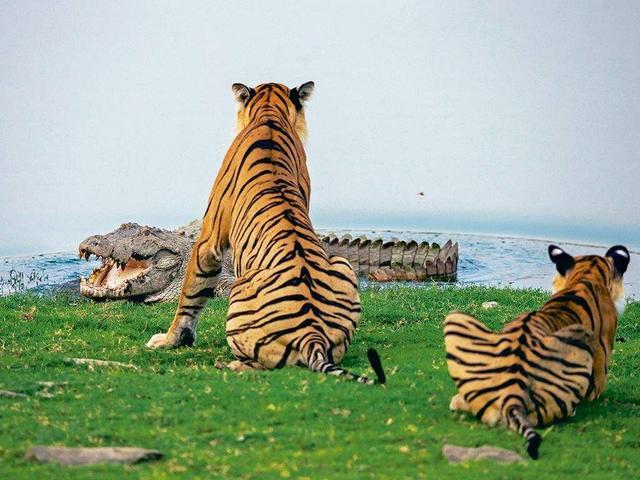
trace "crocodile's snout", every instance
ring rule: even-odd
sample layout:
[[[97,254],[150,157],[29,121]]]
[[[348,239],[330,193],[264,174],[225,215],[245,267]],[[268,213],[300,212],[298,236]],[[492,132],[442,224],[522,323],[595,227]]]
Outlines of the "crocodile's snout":
[[[92,254],[98,257],[107,257],[111,255],[113,249],[109,243],[103,235],[96,235],[89,237],[79,244],[78,252],[81,259],[83,257],[88,260]]]
[[[173,290],[179,289],[181,282],[181,276],[178,272],[188,259],[191,242],[171,231],[128,223],[105,235],[94,235],[87,238],[79,244],[79,256],[87,260],[94,256],[101,261],[101,265],[93,271],[89,277],[80,281],[80,293],[90,298],[126,298],[147,301],[156,301],[163,298],[165,290],[173,296]]]

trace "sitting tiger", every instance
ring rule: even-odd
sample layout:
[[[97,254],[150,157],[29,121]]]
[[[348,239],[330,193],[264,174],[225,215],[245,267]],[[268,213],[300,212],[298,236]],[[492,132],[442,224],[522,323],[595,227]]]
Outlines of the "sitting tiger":
[[[328,257],[313,229],[309,216],[310,182],[302,141],[307,131],[304,108],[313,91],[314,83],[308,82],[292,90],[281,84],[262,84],[252,89],[239,83],[231,86],[238,104],[237,123],[238,133],[226,155],[214,183],[203,220],[200,236],[194,244],[173,322],[167,333],[154,335],[146,345],[151,348],[189,346],[195,342],[197,321],[208,298],[213,295],[220,275],[223,253],[231,247],[236,281],[231,285],[226,330],[227,340],[236,359],[227,366],[236,371],[251,369],[273,369],[291,365],[303,365],[314,371],[345,377],[363,383],[384,383],[385,377],[378,354],[371,348],[367,354],[378,379],[372,379],[351,373],[337,366],[345,354],[359,321],[361,309],[356,275],[347,260],[338,256]]]
[[[445,320],[444,331],[448,368],[458,390],[450,405],[450,409],[470,412],[483,422],[492,426],[500,422],[525,437],[528,454],[536,460],[542,437],[532,427],[545,425],[574,414],[577,405],[583,398],[596,399],[604,390],[617,324],[616,302],[623,301],[623,276],[630,259],[628,250],[622,246],[611,247],[604,257],[594,255],[573,257],[553,244],[549,249],[549,256],[556,266],[557,273],[553,283],[555,293],[542,309],[521,315],[509,323],[498,333],[494,333],[474,317],[458,312],[451,313]]]

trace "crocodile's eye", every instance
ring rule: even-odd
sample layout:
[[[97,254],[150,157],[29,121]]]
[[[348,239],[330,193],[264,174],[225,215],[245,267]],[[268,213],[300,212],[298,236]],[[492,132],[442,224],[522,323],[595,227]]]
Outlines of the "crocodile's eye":
[[[181,260],[181,257],[175,253],[167,249],[161,249],[155,254],[153,258],[156,268],[164,270],[173,268],[180,264]]]

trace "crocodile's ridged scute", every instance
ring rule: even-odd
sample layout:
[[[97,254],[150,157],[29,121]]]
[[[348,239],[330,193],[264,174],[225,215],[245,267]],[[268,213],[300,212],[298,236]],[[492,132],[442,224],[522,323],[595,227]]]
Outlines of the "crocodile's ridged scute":
[[[449,240],[441,247],[436,243],[396,240],[370,239],[364,236],[356,237],[345,235],[339,237],[334,234],[320,235],[321,242],[330,255],[338,255],[348,259],[354,269],[359,275],[375,281],[422,281],[430,279],[453,279],[457,273],[458,253],[458,244]]]

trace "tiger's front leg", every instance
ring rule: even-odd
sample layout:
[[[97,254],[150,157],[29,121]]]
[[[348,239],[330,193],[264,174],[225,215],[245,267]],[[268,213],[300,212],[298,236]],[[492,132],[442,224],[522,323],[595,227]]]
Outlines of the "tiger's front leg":
[[[606,388],[607,380],[607,376],[606,355],[602,349],[597,349],[594,354],[593,365],[593,375],[592,382],[587,393],[587,398],[589,401],[593,401],[600,397]]]
[[[154,334],[145,346],[152,348],[171,348],[183,346],[192,346],[196,338],[196,328],[201,312],[209,297],[215,296],[215,291],[222,268],[222,252],[218,253],[209,249],[206,243],[201,244],[198,240],[194,246],[185,276],[177,310],[172,323],[167,333]]]

